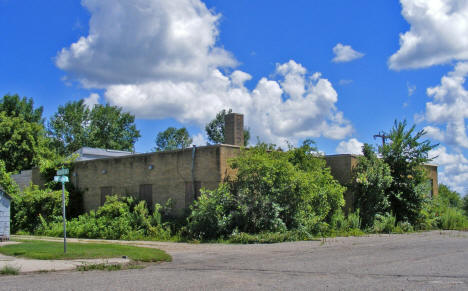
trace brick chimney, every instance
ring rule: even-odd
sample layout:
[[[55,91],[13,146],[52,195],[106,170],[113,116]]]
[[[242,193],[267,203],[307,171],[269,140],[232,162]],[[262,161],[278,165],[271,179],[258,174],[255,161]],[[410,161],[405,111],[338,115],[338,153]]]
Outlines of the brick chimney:
[[[236,113],[230,113],[225,116],[225,126],[224,133],[225,139],[224,143],[234,145],[240,146],[244,146],[244,133],[243,135],[244,126],[243,115]]]

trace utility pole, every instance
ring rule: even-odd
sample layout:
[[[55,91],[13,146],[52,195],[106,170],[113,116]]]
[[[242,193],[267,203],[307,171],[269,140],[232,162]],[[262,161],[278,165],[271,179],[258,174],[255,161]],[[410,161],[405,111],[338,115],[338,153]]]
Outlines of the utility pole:
[[[386,132],[380,131],[382,132],[378,132],[380,133],[373,136],[374,139],[379,138],[383,139],[382,140],[382,145],[385,146],[385,140],[389,137],[384,133]]]

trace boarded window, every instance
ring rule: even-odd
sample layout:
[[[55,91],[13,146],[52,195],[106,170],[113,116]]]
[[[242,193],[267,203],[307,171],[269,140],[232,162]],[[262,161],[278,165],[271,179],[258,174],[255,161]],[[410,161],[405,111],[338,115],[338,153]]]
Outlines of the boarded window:
[[[185,182],[185,207],[188,208],[190,204],[192,204],[194,200],[198,198],[200,196],[201,182],[199,181],[195,181],[195,194],[193,184],[192,182]]]
[[[101,187],[101,206],[104,205],[104,204],[106,200],[106,196],[108,196],[112,195],[112,187]]]
[[[152,184],[141,184],[139,188],[139,199],[146,202],[148,209],[153,209],[153,205],[152,188]]]

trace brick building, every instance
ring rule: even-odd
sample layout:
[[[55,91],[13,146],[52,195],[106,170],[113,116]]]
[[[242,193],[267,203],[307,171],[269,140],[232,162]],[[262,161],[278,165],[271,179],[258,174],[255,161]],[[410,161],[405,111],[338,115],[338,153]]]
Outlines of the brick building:
[[[105,201],[105,197],[112,194],[129,195],[147,201],[148,205],[156,203],[164,204],[170,197],[173,201],[175,210],[180,213],[191,204],[198,194],[201,188],[214,189],[224,180],[226,176],[234,174],[228,165],[228,160],[238,155],[244,143],[243,128],[243,115],[232,113],[226,116],[225,123],[225,140],[227,144],[221,144],[195,147],[178,150],[140,154],[93,149],[88,148],[78,153],[81,157],[74,163],[74,169],[70,174],[70,182],[83,191],[84,210],[88,211],[100,207]],[[357,155],[332,155],[325,158],[333,176],[343,185],[347,185],[351,177],[353,168],[357,162]],[[437,166],[428,166],[434,195],[438,193],[437,182]],[[27,172],[28,177],[34,184],[41,184],[37,170],[33,169],[31,173]],[[350,191],[345,193],[346,209],[351,209],[355,199]],[[20,177],[21,183],[25,184],[24,177]]]

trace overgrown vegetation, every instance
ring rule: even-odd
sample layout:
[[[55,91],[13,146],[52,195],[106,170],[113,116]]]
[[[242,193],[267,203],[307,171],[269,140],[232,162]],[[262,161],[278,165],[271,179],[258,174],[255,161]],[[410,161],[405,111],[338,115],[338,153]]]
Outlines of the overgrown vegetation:
[[[67,220],[67,236],[84,238],[225,241],[237,243],[270,242],[311,239],[323,236],[346,235],[359,235],[365,232],[387,233],[434,229],[468,229],[468,195],[461,199],[460,194],[443,185],[439,186],[439,196],[433,199],[428,196],[428,179],[423,164],[429,162],[428,152],[436,146],[423,139],[425,133],[407,125],[406,121],[396,123],[385,137],[389,140],[376,150],[366,143],[348,189],[355,194],[355,212],[345,215],[342,210],[344,203],[343,195],[346,189],[334,179],[313,142],[307,138],[299,148],[291,146],[285,151],[272,145],[262,144],[241,151],[240,155],[229,162],[236,173],[214,190],[203,189],[185,217],[172,217],[170,204],[150,206],[131,197],[108,196],[104,205],[94,211],[83,213],[82,193],[70,183],[66,184]],[[103,105],[88,108],[83,100],[60,106],[57,112],[49,121],[45,131],[41,107],[35,108],[31,98],[20,98],[16,95],[5,95],[0,101],[0,185],[12,198],[12,232],[57,236],[62,236],[61,185],[52,181],[57,169],[64,166],[73,170],[73,152],[84,146],[131,150],[140,135],[134,123],[134,116],[115,106]],[[158,135],[157,150],[184,148],[190,144],[191,138],[185,129],[170,128]],[[33,167],[38,166],[46,183],[42,189],[32,185],[21,193],[11,178],[9,174]],[[231,110],[221,110],[205,129],[210,142],[224,143],[224,118]],[[244,128],[245,146],[251,133]]]
[[[91,211],[71,220],[67,221],[67,235],[71,237],[86,238],[120,239],[133,240],[150,238],[160,240],[169,240],[173,239],[170,227],[167,223],[162,223],[162,216],[169,211],[158,204],[155,205],[152,213],[149,212],[145,201],[138,201],[131,197],[107,196],[105,204],[96,211]],[[51,236],[59,236],[63,235],[62,224],[62,219],[57,219],[51,222],[45,219],[41,219],[41,223],[35,230],[35,234]]]
[[[237,171],[237,175],[224,183],[217,189],[213,191],[203,190],[201,197],[193,204],[188,221],[187,230],[189,237],[199,239],[210,239],[229,236],[234,233],[241,233],[258,234],[264,232],[280,232],[299,230],[310,236],[328,231],[332,216],[344,206],[343,193],[345,188],[339,185],[337,181],[333,179],[324,161],[315,151],[310,141],[306,141],[301,148],[291,148],[286,152],[271,150],[268,145],[262,144],[247,150],[241,150],[240,155],[231,161],[231,167]]]

